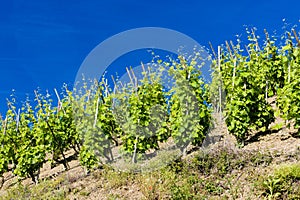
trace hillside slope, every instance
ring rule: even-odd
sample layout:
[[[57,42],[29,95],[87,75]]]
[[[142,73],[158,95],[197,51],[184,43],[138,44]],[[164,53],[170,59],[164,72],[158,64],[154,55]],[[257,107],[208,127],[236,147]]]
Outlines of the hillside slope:
[[[87,174],[76,159],[70,162],[71,170],[64,172],[62,164],[51,169],[49,163],[45,164],[41,171],[41,183],[34,185],[30,179],[23,179],[19,185],[17,179],[13,177],[11,173],[6,173],[4,183],[0,193],[0,199],[260,199],[264,198],[283,199],[300,199],[300,138],[294,137],[295,131],[284,126],[280,127],[275,125],[283,121],[278,117],[267,132],[254,133],[243,148],[238,148],[235,139],[227,133],[224,122],[216,119],[215,126],[201,148],[191,147],[188,155],[159,170],[147,173],[136,173],[120,172],[107,166]]]

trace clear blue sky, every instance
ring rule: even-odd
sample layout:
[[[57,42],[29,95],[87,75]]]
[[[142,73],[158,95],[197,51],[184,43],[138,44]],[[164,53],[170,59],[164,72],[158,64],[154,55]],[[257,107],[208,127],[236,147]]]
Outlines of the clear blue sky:
[[[211,41],[215,47],[221,44],[226,40],[234,40],[236,34],[245,33],[243,25],[255,26],[261,31],[265,28],[271,32],[275,30],[280,31],[283,25],[282,19],[285,18],[289,24],[299,24],[300,14],[300,0],[291,0],[280,1],[276,0],[262,1],[211,1],[189,0],[185,1],[173,0],[160,1],[114,0],[105,1],[93,0],[82,1],[76,0],[46,0],[42,1],[34,0],[11,0],[7,1],[1,0],[0,9],[0,112],[6,111],[5,99],[10,94],[12,89],[15,89],[20,99],[24,99],[24,93],[30,93],[39,86],[43,90],[47,89],[60,88],[63,83],[73,83],[77,71],[84,59],[91,50],[102,41],[115,34],[129,29],[141,27],[163,27],[179,31],[193,38],[199,43],[208,47],[208,42]]]

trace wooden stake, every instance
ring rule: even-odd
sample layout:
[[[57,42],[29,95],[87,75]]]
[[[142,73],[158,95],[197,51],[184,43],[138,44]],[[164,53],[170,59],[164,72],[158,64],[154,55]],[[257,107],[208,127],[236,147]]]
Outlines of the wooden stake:
[[[291,76],[290,78],[291,69],[290,62],[288,65],[288,83],[290,83],[290,80]]]
[[[247,46],[245,44],[245,48],[248,54],[249,58],[250,58],[251,55]]]
[[[233,50],[235,55],[237,54],[235,47],[232,41],[230,39],[230,44]]]
[[[300,47],[300,41],[298,37],[298,35],[294,29],[292,29],[294,35],[298,44],[298,47]]]
[[[255,34],[255,32],[253,28],[250,30],[252,30],[252,34],[255,40],[256,44],[256,51],[260,51],[260,49],[257,38]]]
[[[55,87],[54,90],[58,100],[58,112],[61,108],[63,111],[65,115],[66,113],[63,107],[62,108],[62,103],[59,95]]]
[[[233,59],[233,55],[229,44],[227,41],[225,41],[227,49],[228,49],[231,59]]]
[[[138,82],[137,77],[136,77],[132,68],[131,66],[130,69],[130,70],[132,74],[135,81],[135,85],[136,89],[138,86]]]
[[[118,90],[118,86],[115,80],[113,75],[111,75],[111,77],[113,81],[115,87],[114,87],[117,92]]]
[[[232,91],[234,88],[234,84],[235,86],[234,81],[236,74],[236,68],[237,62],[235,57],[234,62],[234,67],[233,72],[232,85]]]
[[[6,115],[4,122],[5,122],[4,125],[4,132],[3,130],[4,137],[6,135],[7,121],[8,120]],[[3,143],[2,146],[3,148]]]
[[[143,63],[141,62],[142,69],[145,74],[146,72],[146,71]]]
[[[264,29],[264,34],[265,32],[266,39],[268,42],[269,44],[270,40],[269,35],[266,29]]]
[[[215,59],[219,59],[218,58],[214,49],[211,42],[209,42],[210,47],[215,58]],[[219,45],[218,48],[219,50]]]
[[[130,79],[131,84],[134,85],[133,79],[132,78],[130,72],[126,66],[126,70],[128,75]]]
[[[16,118],[16,131],[18,131],[20,119],[20,109],[18,109],[18,112]]]
[[[107,81],[109,80],[105,79],[104,83],[105,89],[105,96],[107,97],[109,94],[109,89]]]
[[[137,150],[138,136],[136,136],[135,141],[134,147],[134,151],[132,159],[132,163],[136,163],[136,156]]]
[[[219,112],[221,115],[222,111],[222,92],[221,83],[222,85],[221,76],[222,78],[221,73],[221,48],[222,47],[218,46],[218,55],[217,59],[218,57],[218,62],[219,76],[220,80],[219,85]]]
[[[98,96],[97,101],[95,113],[94,120],[93,128],[95,128],[96,127],[98,114],[99,104],[100,99]]]
[[[268,79],[266,82],[265,96],[266,103],[268,99]]]

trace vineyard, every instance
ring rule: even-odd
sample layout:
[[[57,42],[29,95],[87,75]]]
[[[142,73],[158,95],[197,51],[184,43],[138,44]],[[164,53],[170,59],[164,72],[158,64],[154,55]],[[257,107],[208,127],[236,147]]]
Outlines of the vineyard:
[[[130,83],[123,83],[112,76],[113,86],[108,85],[108,78],[104,76],[99,80],[83,80],[83,87],[71,89],[64,85],[61,92],[54,90],[54,94],[44,93],[40,90],[34,91],[35,98],[26,100],[20,104],[13,93],[7,101],[8,110],[0,121],[0,176],[4,183],[4,173],[11,173],[21,181],[29,176],[35,184],[40,182],[39,175],[41,169],[45,163],[51,163],[51,168],[62,164],[67,172],[70,168],[69,164],[70,160],[79,160],[80,164],[89,172],[116,161],[115,150],[129,163],[136,163],[147,159],[148,153],[158,151],[170,141],[180,150],[180,155],[187,155],[187,150],[189,146],[200,147],[214,124],[216,113],[224,120],[228,133],[235,137],[238,146],[242,148],[251,143],[253,135],[258,133],[271,134],[270,127],[276,118],[281,118],[284,122],[276,125],[279,129],[285,126],[296,130],[292,137],[300,137],[300,79],[300,41],[295,30],[285,33],[284,41],[278,41],[265,30],[265,41],[261,42],[253,29],[247,30],[248,36],[248,43],[243,47],[241,40],[227,42],[216,50],[211,47],[212,57],[212,81],[209,85],[204,79],[201,70],[203,63],[199,62],[201,52],[187,57],[182,55],[175,59],[152,61],[159,67],[155,70],[143,65],[143,78],[139,80],[132,69],[127,69],[127,74],[130,79]],[[167,89],[163,82],[163,74],[167,74],[175,82]]]

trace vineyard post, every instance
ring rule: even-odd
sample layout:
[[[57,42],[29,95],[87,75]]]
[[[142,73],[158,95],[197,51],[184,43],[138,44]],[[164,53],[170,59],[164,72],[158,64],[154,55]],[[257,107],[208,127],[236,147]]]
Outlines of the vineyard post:
[[[110,142],[108,140],[108,147],[104,149],[104,156],[109,160],[107,161],[112,161],[114,159],[113,154],[111,148]],[[104,97],[108,97],[110,95],[109,91],[109,87],[107,81],[109,80],[107,79],[106,79],[102,81],[105,87],[105,92],[106,96]],[[100,89],[100,93],[101,99],[103,104],[107,104],[107,102],[102,94],[101,87],[99,87]],[[112,128],[112,132],[114,132],[114,128],[112,127],[114,127],[111,120],[110,122],[109,120],[109,124]],[[118,144],[117,140],[112,137],[114,136],[111,136],[111,138],[115,143],[117,147],[118,145]],[[97,114],[98,112],[98,104],[99,104],[97,101]],[[111,157],[107,156],[106,153],[109,153]]]
[[[226,40],[225,44],[226,42],[226,46],[230,55],[230,57],[233,61],[234,59],[234,64],[233,68],[234,66],[233,70],[232,85],[232,92],[234,88],[234,82],[236,71],[236,58],[237,57],[233,58],[233,55],[230,47],[228,42]]]
[[[222,114],[221,116],[222,112],[222,90],[221,86],[222,82],[221,77],[221,46],[218,46],[218,63],[219,75],[220,79],[219,84],[219,108],[220,120],[222,120]]]
[[[98,96],[96,105],[94,119],[93,128],[95,131],[96,127],[98,118],[99,106],[100,101],[100,97]],[[109,145],[108,149],[105,150],[105,147],[104,150],[104,155],[108,160],[109,161],[113,160],[113,156]],[[109,151],[111,157],[110,157],[106,155],[107,151]],[[102,95],[101,93],[98,95]]]
[[[65,168],[65,170],[71,169],[70,168],[67,161],[62,148],[61,147],[59,143],[58,147],[61,154],[63,158],[63,164]],[[54,141],[59,142],[59,140],[57,140],[53,129],[52,128],[48,120],[49,119],[45,119],[45,121],[50,130],[51,133],[54,140]],[[40,99],[39,98],[37,91],[35,90],[34,92],[39,105],[43,112],[45,113],[45,110],[43,109],[43,105]],[[48,114],[50,114],[49,112]]]
[[[237,61],[235,57],[234,62],[233,68],[234,66],[233,71],[232,84],[232,92],[234,89],[235,83],[236,69]]]
[[[108,80],[106,79],[102,81],[105,88],[105,97],[108,97],[109,93],[108,82]]]
[[[298,37],[298,35],[295,30],[296,29],[292,29],[294,35],[298,45],[299,48],[300,46],[300,41]]]
[[[132,74],[135,81],[135,85],[136,89],[138,86],[138,82],[137,78],[134,73],[134,69],[133,71],[132,67],[130,67],[130,70]]]
[[[90,97],[91,93],[90,89],[86,89],[86,93],[88,94],[87,98],[87,102],[89,102]]]
[[[65,115],[66,113],[63,107],[62,108],[62,103],[59,95],[55,87],[54,90],[58,100],[58,110],[57,108],[58,112],[61,108],[63,111]]]
[[[3,135],[5,136],[6,135],[7,123],[8,119],[6,115],[4,122],[4,128]],[[4,145],[2,142],[2,147],[3,149]]]
[[[260,51],[260,47],[259,46],[257,37],[255,33],[255,31],[252,27],[251,31],[252,29],[252,33],[255,43],[257,44],[255,45],[256,47],[255,51],[258,52],[256,51]]]
[[[5,120],[2,120],[2,115],[1,117],[3,132],[4,137],[3,135],[4,138],[6,134],[7,122],[7,117],[6,115]],[[1,169],[3,170],[0,175],[1,181],[0,185],[0,189],[2,188],[5,180],[4,179],[3,173],[7,170],[9,169],[3,169],[5,170]],[[3,149],[4,147],[4,143],[3,141],[1,145],[2,147]]]
[[[246,45],[244,46],[246,50],[249,57],[250,59],[251,57],[251,55],[247,46]]]
[[[136,135],[134,147],[134,151],[132,159],[132,163],[136,163],[136,159],[137,147],[138,139],[138,135]]]
[[[3,132],[4,138],[6,135],[6,134],[8,119],[6,115],[4,122]],[[1,175],[3,178],[3,184],[4,182],[4,178],[2,173]],[[2,148],[4,148],[4,143],[2,143]],[[14,167],[13,167],[14,169],[15,165],[13,162]],[[1,190],[2,185],[0,188]],[[7,168],[6,170],[8,170]]]
[[[213,47],[211,42],[209,42],[210,47],[215,58],[216,61],[217,59],[217,63],[219,72],[218,76],[219,74],[220,84],[222,81],[221,72],[220,68],[221,70],[220,61],[220,56],[221,58],[219,50],[220,46],[218,46],[218,53],[217,55]],[[217,113],[221,113],[221,109],[220,105],[221,105],[220,103],[221,101],[217,102],[216,101],[216,106],[215,110]],[[219,92],[219,97],[221,100],[221,96],[220,89],[218,86]],[[217,70],[215,69],[214,69],[215,71]]]
[[[265,96],[266,103],[268,99],[268,90],[269,84],[268,86],[269,83],[267,79],[266,81]],[[266,29],[264,29],[264,31],[268,45],[270,45],[270,40],[269,35]],[[269,46],[267,49],[267,60],[269,57]]]
[[[215,58],[218,59],[215,51],[213,47],[211,42],[209,42],[210,47]]]
[[[117,92],[118,91],[118,87],[113,75],[111,75],[112,80],[114,84],[114,92]]]
[[[290,54],[292,54],[293,50],[293,46],[291,36],[291,35],[288,31],[289,44],[292,50],[289,51]],[[288,84],[290,84],[290,79],[291,79],[290,75],[291,71],[291,67],[290,62],[292,61],[289,61],[288,64]],[[289,120],[287,118],[286,123],[287,124],[289,124]],[[287,116],[289,112],[290,111],[287,111]]]
[[[130,80],[130,82],[133,86],[134,84],[134,83],[131,76],[129,69],[126,67],[126,69],[128,76]]]
[[[288,52],[292,54],[293,52],[293,46],[291,36],[291,35],[288,31],[289,44],[292,50],[291,50]],[[288,66],[288,83],[290,83],[290,77],[291,79],[290,75],[291,71],[291,66],[289,61]]]
[[[146,72],[145,67],[143,63],[144,62],[141,62],[141,66],[143,71],[143,74],[146,75]]]
[[[291,67],[289,62],[288,64],[288,83],[290,83],[290,80],[291,76],[290,78]]]
[[[95,112],[94,121],[93,128],[96,128],[97,118],[98,114],[99,102],[100,98],[98,96],[97,100]]]
[[[267,103],[268,97],[268,80],[266,80],[265,94],[265,99]]]
[[[19,127],[20,121],[20,109],[18,109],[18,112],[16,116],[16,130],[17,132]]]

